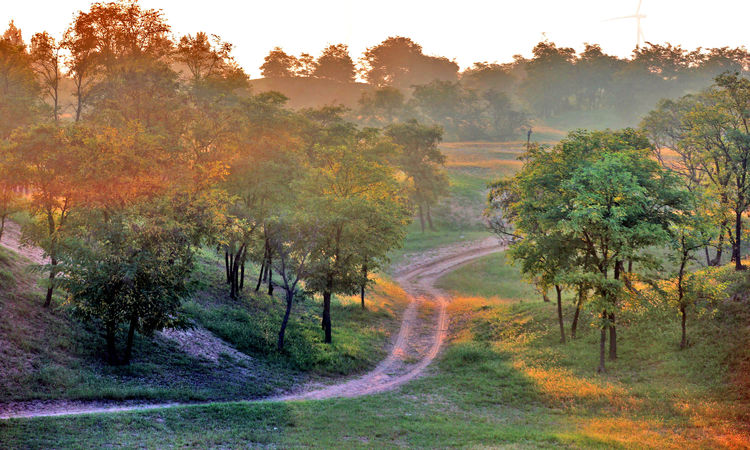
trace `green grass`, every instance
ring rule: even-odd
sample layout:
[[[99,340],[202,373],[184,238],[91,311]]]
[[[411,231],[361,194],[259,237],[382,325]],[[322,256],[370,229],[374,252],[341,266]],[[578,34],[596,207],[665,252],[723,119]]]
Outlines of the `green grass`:
[[[469,265],[448,273],[439,280],[438,287],[446,290],[460,293],[464,295],[471,295],[490,298],[495,296],[513,300],[536,300],[538,295],[532,286],[522,281],[522,277],[517,268],[509,264],[504,253],[496,253],[473,262]]]
[[[732,327],[747,320],[746,303],[729,303],[726,309],[692,323],[693,345],[683,352],[676,349],[677,330],[673,314],[658,310],[621,315],[619,361],[609,364],[609,373],[603,377],[595,373],[597,331],[588,326],[589,314],[583,320],[579,338],[565,345],[559,344],[553,305],[542,303],[520,279],[516,268],[502,265],[503,255],[492,255],[458,270],[441,282],[460,290],[451,306],[451,342],[428,374],[396,391],[362,398],[270,404],[238,403],[177,408],[146,412],[0,422],[0,440],[10,447],[91,447],[114,446],[139,447],[225,447],[250,446],[343,448],[362,447],[486,447],[547,448],[572,447],[600,448],[739,447],[749,443],[747,425],[748,403],[740,390],[728,380],[732,373],[725,358],[744,331],[731,332]]]

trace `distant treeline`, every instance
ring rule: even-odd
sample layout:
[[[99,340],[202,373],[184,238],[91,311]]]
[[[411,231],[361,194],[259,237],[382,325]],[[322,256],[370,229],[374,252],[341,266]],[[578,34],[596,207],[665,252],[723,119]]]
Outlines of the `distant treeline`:
[[[587,126],[616,127],[637,124],[639,118],[652,109],[660,98],[674,98],[707,88],[716,76],[726,72],[745,74],[750,70],[750,53],[744,48],[719,48],[688,50],[679,46],[652,44],[634,50],[631,58],[623,59],[604,53],[599,45],[587,44],[582,53],[546,40],[535,45],[530,59],[517,55],[513,62],[503,64],[479,62],[462,72],[455,62],[443,57],[425,55],[420,45],[405,37],[392,37],[368,49],[356,64],[343,44],[328,46],[317,59],[307,53],[296,57],[276,48],[270,52],[261,68],[261,75],[277,89],[290,96],[293,103],[308,106],[323,103],[345,103],[361,123],[381,126],[396,121],[412,118],[443,125],[447,139],[506,139],[519,136],[532,118],[567,129],[573,122]],[[313,89],[302,89],[300,83],[315,85]],[[355,84],[358,75],[365,83]]]

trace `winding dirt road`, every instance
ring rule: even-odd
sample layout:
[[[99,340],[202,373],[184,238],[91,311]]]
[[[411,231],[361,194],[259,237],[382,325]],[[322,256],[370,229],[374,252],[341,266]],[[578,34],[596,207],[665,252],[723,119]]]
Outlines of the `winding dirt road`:
[[[371,371],[358,377],[327,386],[315,385],[304,385],[299,391],[280,396],[250,401],[286,401],[322,399],[338,397],[357,397],[391,390],[419,376],[438,354],[447,333],[448,325],[447,305],[450,300],[449,295],[434,286],[436,280],[446,273],[477,258],[499,251],[503,248],[495,237],[482,240],[448,246],[411,258],[409,264],[397,270],[394,277],[410,297],[411,301],[404,313],[400,330],[394,341],[389,355]],[[0,405],[0,419],[74,415],[169,408],[197,403],[158,403],[128,402],[112,403],[81,401],[34,401]]]

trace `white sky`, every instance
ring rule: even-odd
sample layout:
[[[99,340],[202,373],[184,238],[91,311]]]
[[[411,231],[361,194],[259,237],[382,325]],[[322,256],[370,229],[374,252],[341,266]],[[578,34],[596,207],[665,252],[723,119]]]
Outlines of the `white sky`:
[[[339,0],[281,0],[251,1],[214,0],[206,1],[182,0],[140,0],[142,7],[162,9],[176,36],[201,31],[217,34],[235,46],[234,56],[252,78],[257,78],[264,57],[272,47],[278,46],[295,55],[305,51],[316,56],[327,44],[343,42],[349,45],[352,56],[356,61],[364,50],[389,36],[400,35],[410,37],[423,46],[425,53],[452,58],[463,68],[477,61],[511,61],[514,54],[529,56],[533,46],[543,38],[542,33],[557,44],[582,49],[584,42],[599,43],[606,52],[624,57],[630,54],[635,45],[636,25],[635,20],[603,21],[608,18],[634,14],[639,0],[373,0],[368,2]],[[641,13],[647,15],[642,24],[646,40],[656,43],[670,42],[685,47],[750,46],[750,0],[643,0]],[[76,11],[89,8],[91,0],[0,0],[0,29],[12,18],[27,40],[35,32],[45,30],[59,37],[72,19]]]

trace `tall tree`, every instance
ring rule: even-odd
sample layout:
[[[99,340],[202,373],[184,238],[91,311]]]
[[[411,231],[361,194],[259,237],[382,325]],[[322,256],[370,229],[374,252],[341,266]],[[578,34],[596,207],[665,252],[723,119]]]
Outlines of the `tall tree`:
[[[341,293],[354,294],[361,286],[361,274],[362,256],[374,259],[383,258],[396,239],[387,239],[392,232],[402,233],[409,213],[405,206],[404,195],[386,158],[394,151],[393,145],[373,129],[358,130],[351,124],[339,120],[319,128],[315,142],[311,148],[311,175],[309,189],[313,197],[313,210],[319,213],[319,237],[313,256],[311,271],[306,284],[311,289],[322,294],[323,302],[322,327],[324,331],[324,342],[332,343],[331,299],[333,294]]]
[[[299,63],[294,56],[286,54],[280,47],[274,47],[264,59],[264,63],[261,67],[261,73],[264,78],[289,78],[295,76],[295,69]]]
[[[398,165],[408,177],[411,183],[412,200],[417,208],[422,231],[425,231],[425,217],[431,230],[433,228],[430,208],[447,192],[448,180],[442,168],[445,162],[445,157],[437,146],[442,139],[442,129],[438,126],[425,126],[414,120],[404,123],[395,124],[386,128],[385,133],[401,148],[397,157]]]
[[[32,63],[32,67],[41,81],[45,97],[51,102],[52,114],[55,123],[59,123],[60,111],[60,95],[59,88],[61,77],[60,69],[61,65],[60,45],[46,32],[35,34],[32,38],[30,56]]]
[[[644,125],[651,133],[657,144],[668,146],[680,155],[680,162],[671,166],[692,186],[707,186],[715,195],[715,207],[708,206],[715,211],[716,222],[723,228],[722,233],[727,235],[732,245],[732,259],[737,270],[742,269],[742,239],[744,232],[744,214],[750,206],[750,130],[749,126],[750,80],[741,77],[737,74],[726,74],[717,78],[715,87],[699,95],[685,97],[677,102],[663,102],[658,110],[648,116]],[[721,255],[721,239],[718,245],[716,262],[718,265]]]
[[[30,207],[35,220],[25,234],[42,247],[50,259],[45,306],[50,306],[55,285],[60,243],[70,215],[79,200],[81,167],[86,157],[81,147],[73,143],[71,137],[74,132],[73,128],[59,128],[53,125],[39,125],[26,129],[18,130],[12,135],[9,150],[12,167],[32,193]]]
[[[188,277],[193,263],[189,237],[183,226],[162,211],[155,214],[119,215],[106,221],[96,218],[85,228],[89,231],[74,244],[69,242],[67,251],[63,252],[63,272],[62,285],[68,293],[75,313],[84,318],[100,323],[105,333],[109,364],[128,364],[131,359],[135,332],[147,333],[179,324],[177,313],[181,300],[189,291]],[[123,357],[118,356],[116,341],[120,324],[126,325],[126,340]]]
[[[390,86],[407,89],[413,85],[424,84],[434,80],[451,81],[455,82],[458,77],[458,64],[445,58],[424,55],[420,45],[405,37],[390,37],[381,43],[373,47],[367,49],[362,58],[365,66],[364,76],[369,83],[379,87]]]
[[[624,261],[635,261],[644,267],[654,266],[653,257],[643,249],[668,241],[672,225],[680,222],[682,214],[690,208],[674,174],[665,171],[649,156],[648,141],[638,133],[630,129],[619,132],[574,132],[553,148],[532,148],[522,171],[510,182],[499,184],[490,198],[494,202],[490,206],[507,212],[503,219],[511,222],[524,238],[514,245],[519,256],[532,267],[551,261],[550,267],[544,267],[543,273],[558,275],[552,268],[561,268],[565,276],[561,279],[580,288],[586,283],[597,293],[591,304],[600,314],[599,326],[601,330],[599,372],[605,371],[606,341],[609,330],[609,359],[617,358],[615,319],[627,277]],[[540,243],[545,243],[546,250],[540,252]],[[539,253],[545,253],[544,260],[539,258]]]
[[[337,44],[326,47],[317,61],[313,74],[315,77],[328,79],[344,83],[350,83],[354,82],[355,70],[354,64],[349,54],[348,46],[344,44]]]
[[[11,22],[8,28],[0,39],[0,139],[7,138],[14,129],[32,123],[38,111],[38,97],[39,87],[32,66],[32,60],[22,39],[20,30]]]

